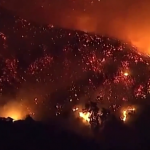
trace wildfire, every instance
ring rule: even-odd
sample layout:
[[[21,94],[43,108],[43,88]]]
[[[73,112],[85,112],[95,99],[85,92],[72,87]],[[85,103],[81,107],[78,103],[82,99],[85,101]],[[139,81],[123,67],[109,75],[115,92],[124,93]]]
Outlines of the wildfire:
[[[0,110],[0,116],[3,117],[8,118],[6,117],[11,117],[14,121],[22,119],[26,116],[26,112],[23,106],[22,108],[20,104],[16,102],[17,103],[13,102],[13,103],[9,103],[2,108]]]
[[[11,115],[11,119],[12,117],[14,121],[21,119],[21,117],[16,113],[15,115],[15,113]]]
[[[21,119],[22,119],[22,115],[19,111],[15,110],[12,110],[5,112],[4,117],[10,117],[15,121]]]
[[[135,108],[134,107],[130,108],[132,107],[128,108],[127,108],[122,111],[122,120],[125,122],[127,119],[128,114],[134,112],[135,110]]]
[[[79,112],[79,116],[84,120],[82,121],[89,122],[90,121],[90,117],[89,119],[90,116],[90,113],[89,112],[83,113],[84,112]]]

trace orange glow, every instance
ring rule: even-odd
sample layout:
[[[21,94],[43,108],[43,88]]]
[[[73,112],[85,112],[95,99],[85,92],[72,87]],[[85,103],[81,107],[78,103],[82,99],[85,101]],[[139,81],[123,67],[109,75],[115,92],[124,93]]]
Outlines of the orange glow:
[[[133,107],[129,107],[127,108],[122,111],[122,115],[121,119],[125,122],[127,121],[128,115],[130,112],[134,112],[135,110],[135,108]]]
[[[121,120],[126,121],[127,115],[127,111],[125,109],[123,112],[123,119]]]
[[[128,72],[124,72],[124,76],[128,76],[129,75]]]
[[[89,122],[90,121],[90,117],[89,119],[90,116],[90,113],[89,112],[83,113],[84,112],[79,112],[79,116],[83,119],[84,122]]]
[[[27,114],[25,108],[21,105],[17,103],[10,103],[6,104],[3,108],[0,109],[0,116],[3,117],[8,118],[6,117],[11,117],[14,121],[22,119],[24,119]]]
[[[18,111],[14,109],[12,109],[10,110],[6,112],[5,112],[3,117],[11,117],[14,121],[18,120],[23,119],[22,114]]]
[[[84,31],[107,35],[128,41],[134,45],[139,48],[139,51],[146,54],[150,54],[150,37],[149,33],[150,29],[149,22],[150,24],[150,10],[149,8],[150,4],[150,0],[138,0],[134,1],[128,0],[111,0],[113,1],[106,0],[100,1],[102,0],[92,1],[90,2],[89,0],[83,1],[77,0],[79,1],[65,1],[63,6],[61,5],[62,1],[51,1],[45,0],[43,4],[43,0],[38,0],[38,3],[35,4],[36,0],[30,1],[29,5],[26,5],[26,1],[22,0],[12,0],[11,1],[7,1],[1,3],[2,6],[6,8],[14,11],[21,15],[21,14],[30,20],[33,20],[42,23],[52,23],[58,26],[71,29],[76,29]],[[37,8],[41,8],[42,5],[42,10],[37,11],[36,12]],[[55,17],[51,17],[51,14],[55,14]],[[62,6],[58,9],[55,9],[59,7],[57,6]],[[23,9],[17,9],[21,7]],[[18,2],[16,6],[16,1]],[[35,13],[30,13],[32,11]],[[69,13],[69,18],[68,16]]]

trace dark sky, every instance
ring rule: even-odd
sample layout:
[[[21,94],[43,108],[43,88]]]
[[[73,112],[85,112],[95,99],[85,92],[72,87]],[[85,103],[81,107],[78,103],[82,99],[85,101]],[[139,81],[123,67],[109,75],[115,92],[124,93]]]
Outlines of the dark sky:
[[[8,9],[16,11],[18,14],[30,19],[36,21],[43,23],[51,23],[59,26],[73,29],[74,28],[90,32],[109,34],[109,35],[124,39],[129,41],[133,44],[139,47],[142,52],[150,52],[150,45],[149,47],[150,39],[149,33],[150,29],[149,25],[150,23],[150,16],[149,18],[150,11],[149,6],[150,8],[150,1],[148,0],[89,0],[34,0],[30,1],[22,0],[3,0],[3,4],[2,2],[1,5]]]

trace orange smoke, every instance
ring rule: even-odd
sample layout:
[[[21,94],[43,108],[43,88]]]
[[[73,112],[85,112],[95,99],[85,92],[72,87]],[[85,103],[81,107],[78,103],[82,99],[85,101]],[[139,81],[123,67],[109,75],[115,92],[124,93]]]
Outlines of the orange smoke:
[[[71,29],[76,29],[84,31],[91,32],[98,34],[103,34],[115,37],[129,42],[138,47],[140,52],[147,54],[150,54],[150,16],[149,18],[150,12],[150,1],[148,0],[92,0],[94,1],[89,0],[85,0],[71,1],[67,0],[57,1],[51,0],[53,1],[45,0],[43,3],[43,0],[31,0],[28,4],[23,0],[10,0],[9,2],[5,1],[5,3],[1,3],[1,5],[8,9],[16,11],[20,15],[31,20],[31,19],[38,22],[54,24],[54,25]]]

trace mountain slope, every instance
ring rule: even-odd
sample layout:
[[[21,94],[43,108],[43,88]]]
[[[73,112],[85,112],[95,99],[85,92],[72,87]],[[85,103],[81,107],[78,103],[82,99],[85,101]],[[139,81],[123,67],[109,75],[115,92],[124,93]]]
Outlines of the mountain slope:
[[[52,25],[44,26],[29,22],[19,17],[14,16],[10,13],[0,7],[0,47],[1,67],[0,71],[1,87],[1,92],[2,104],[7,104],[12,99],[24,105],[26,109],[26,111],[36,115],[42,114],[48,116],[54,113],[60,114],[60,111],[67,109],[71,110],[73,106],[89,99],[94,99],[98,96],[100,96],[101,102],[108,106],[113,106],[115,109],[124,104],[124,103],[141,101],[149,97],[149,58],[136,53],[136,49],[127,44],[112,38],[101,36],[88,34],[83,32],[56,28]]]

